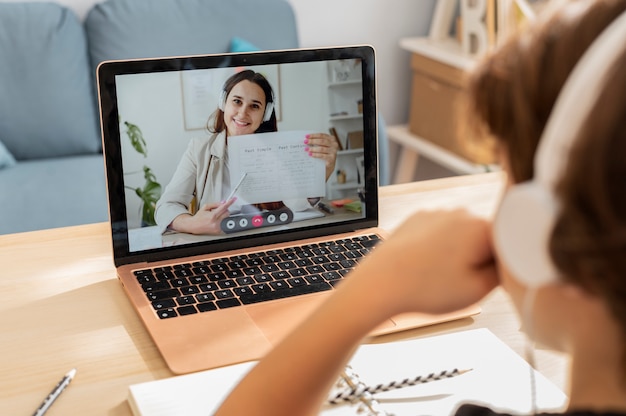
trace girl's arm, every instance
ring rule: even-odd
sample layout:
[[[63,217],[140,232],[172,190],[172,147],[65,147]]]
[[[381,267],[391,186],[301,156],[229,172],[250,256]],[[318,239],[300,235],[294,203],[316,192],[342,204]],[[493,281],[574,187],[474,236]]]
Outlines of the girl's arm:
[[[218,410],[217,415],[307,415],[317,414],[328,392],[354,351],[369,332],[387,319],[404,312],[447,313],[476,303],[498,284],[489,239],[489,224],[462,211],[418,213],[402,225],[395,234],[381,244],[352,272],[331,297],[304,322],[261,360],[233,391]]]

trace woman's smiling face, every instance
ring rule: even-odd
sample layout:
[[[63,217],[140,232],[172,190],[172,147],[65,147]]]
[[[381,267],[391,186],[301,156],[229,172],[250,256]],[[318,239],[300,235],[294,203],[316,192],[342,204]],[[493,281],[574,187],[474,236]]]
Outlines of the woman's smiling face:
[[[243,80],[233,87],[227,97],[224,110],[224,120],[227,130],[228,136],[234,136],[255,133],[262,123],[265,110],[266,102],[265,94],[263,90],[259,85],[247,80]]]

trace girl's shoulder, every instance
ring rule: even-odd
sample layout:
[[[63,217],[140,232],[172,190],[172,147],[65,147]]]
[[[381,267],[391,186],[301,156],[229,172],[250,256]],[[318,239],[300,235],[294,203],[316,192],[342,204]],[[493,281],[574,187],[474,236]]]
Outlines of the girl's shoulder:
[[[465,404],[460,407],[455,414],[455,416],[512,416],[508,413],[498,413],[486,407],[470,404]],[[626,413],[600,413],[588,411],[578,411],[574,412],[554,413],[541,413],[536,416],[626,416]]]

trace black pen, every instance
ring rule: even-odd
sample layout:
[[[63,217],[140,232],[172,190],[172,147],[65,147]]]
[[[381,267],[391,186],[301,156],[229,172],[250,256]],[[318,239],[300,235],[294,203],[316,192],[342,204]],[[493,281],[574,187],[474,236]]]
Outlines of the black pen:
[[[333,214],[334,212],[334,210],[327,205],[321,202],[321,201],[316,204],[318,208],[325,212],[329,214]]]
[[[75,375],[77,370],[74,368],[67,373],[51,392],[44,400],[40,406],[35,412],[33,416],[40,416],[44,415],[47,410],[69,384]]]

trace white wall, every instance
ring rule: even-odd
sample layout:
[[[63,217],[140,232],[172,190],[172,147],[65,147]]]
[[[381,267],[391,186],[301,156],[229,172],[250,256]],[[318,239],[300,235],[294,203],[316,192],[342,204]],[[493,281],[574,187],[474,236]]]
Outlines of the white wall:
[[[399,38],[426,34],[434,6],[434,0],[288,0],[294,9],[298,23],[300,44],[304,47],[327,46],[346,44],[371,44],[377,49],[379,110],[390,125],[407,121],[410,90],[410,82],[409,53],[399,48],[398,44]],[[98,0],[55,0],[59,3],[70,7],[82,18]]]
[[[398,46],[399,39],[403,37],[425,35],[428,31],[430,20],[434,7],[434,0],[289,0],[295,12],[298,23],[300,45],[304,47],[329,46],[344,44],[371,44],[377,50],[377,65],[379,109],[388,124],[406,123],[408,119],[411,80],[410,73],[410,54]]]

